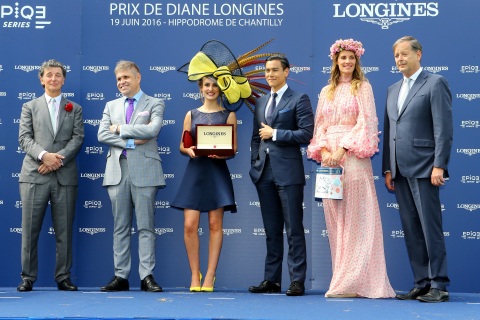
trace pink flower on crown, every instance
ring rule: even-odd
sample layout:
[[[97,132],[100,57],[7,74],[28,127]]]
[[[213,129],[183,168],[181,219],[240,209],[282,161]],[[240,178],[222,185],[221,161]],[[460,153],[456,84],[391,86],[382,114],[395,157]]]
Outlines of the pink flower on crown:
[[[344,39],[339,39],[332,45],[330,49],[330,53],[329,57],[333,60],[334,56],[344,50],[351,51],[359,58],[364,54],[365,50],[363,47],[361,42],[350,39],[342,40]]]

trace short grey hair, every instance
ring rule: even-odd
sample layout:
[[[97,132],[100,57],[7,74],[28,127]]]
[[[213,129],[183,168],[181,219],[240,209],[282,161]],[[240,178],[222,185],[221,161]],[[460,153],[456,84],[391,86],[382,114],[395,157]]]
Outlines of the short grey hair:
[[[121,61],[118,61],[114,70],[115,75],[120,70],[131,70],[134,75],[140,74],[140,70],[136,63],[135,63],[131,61],[123,60],[119,60]]]
[[[416,52],[421,51],[419,52],[423,52],[422,50],[422,46],[418,40],[412,36],[404,36],[396,41],[393,45],[392,49],[395,51],[395,48],[399,43],[404,42],[409,42],[412,50]]]
[[[58,67],[62,69],[62,73],[64,78],[66,78],[66,70],[63,64],[57,60],[51,59],[50,60],[43,62],[39,70],[39,76],[40,78],[43,77],[46,68]]]

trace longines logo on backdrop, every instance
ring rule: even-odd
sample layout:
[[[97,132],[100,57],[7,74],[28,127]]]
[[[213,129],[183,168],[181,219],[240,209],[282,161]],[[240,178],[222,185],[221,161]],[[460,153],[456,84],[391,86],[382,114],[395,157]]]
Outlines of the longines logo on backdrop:
[[[22,5],[18,2],[15,2],[15,6],[5,5],[0,5],[0,18],[5,20],[2,24],[2,28],[30,28],[33,22],[36,29],[44,29],[46,26],[51,24],[51,21],[43,20],[46,19],[46,6],[38,6]]]
[[[173,234],[174,230],[173,228],[155,228],[155,232],[156,234],[161,236],[165,234],[169,233]]]
[[[223,234],[227,236],[229,236],[235,234],[241,234],[241,229],[223,229]]]
[[[6,146],[2,145],[0,145],[0,151],[5,151],[6,150]],[[1,125],[1,120],[0,123]]]
[[[242,177],[243,179],[242,174],[231,174],[233,173],[230,174],[231,180],[240,179],[242,179]]]
[[[460,72],[465,73],[479,73],[480,71],[480,70],[479,66],[470,65],[468,66],[461,66]]]
[[[86,71],[90,71],[96,73],[103,71],[107,71],[109,70],[109,66],[83,66],[83,70]]]
[[[36,93],[30,92],[20,92],[18,95],[18,99],[23,100],[31,100],[36,98]]]
[[[252,234],[256,236],[264,236],[266,235],[265,230],[264,228],[254,228]]]
[[[476,120],[462,120],[460,126],[463,128],[476,128],[480,127],[480,122]]]
[[[251,206],[259,207],[260,208],[261,206],[259,201],[250,201],[249,204]]]
[[[8,95],[7,94],[6,92],[0,92],[0,97],[4,97]]]
[[[321,231],[321,236],[325,238],[328,237],[328,230],[324,229],[322,230]]]
[[[183,97],[185,98],[189,98],[194,100],[198,100],[201,99],[201,95],[198,91],[197,93],[183,93]]]
[[[86,99],[89,100],[100,100],[100,101],[105,99],[104,95],[103,93],[95,92],[90,92],[92,93],[87,93]]]
[[[28,72],[35,71],[40,69],[40,66],[32,65],[15,65],[14,68],[14,70],[20,70],[26,72]]]
[[[471,212],[476,210],[479,209],[480,209],[480,204],[457,204],[457,208],[467,210]]]
[[[99,125],[101,121],[100,119],[84,119],[84,124],[87,124],[93,126],[99,126]]]
[[[456,94],[457,99],[458,98],[463,99],[470,101],[480,98],[480,94]]]
[[[464,154],[469,156],[476,155],[480,153],[480,149],[459,149],[457,148],[456,150],[457,154]]]
[[[86,178],[92,180],[96,180],[104,177],[104,173],[81,173],[80,176],[82,178]]]
[[[164,101],[167,101],[172,99],[170,93],[156,93],[152,95],[154,96],[154,97]]]
[[[387,208],[393,208],[398,210],[399,208],[399,207],[398,203],[388,203],[386,204]]]
[[[168,72],[169,71],[175,71],[176,69],[176,67],[174,66],[150,66],[150,71],[156,71],[162,73]]]
[[[79,228],[79,233],[86,233],[92,235],[99,233],[104,233],[106,232],[106,228],[90,228],[86,227],[88,228]]]
[[[0,63],[0,72],[3,71],[3,67]]]
[[[382,29],[388,29],[393,24],[410,20],[410,17],[435,17],[439,15],[438,3],[434,2],[417,2],[415,3],[411,2],[407,3],[393,2],[391,3],[351,3],[346,5],[342,4],[333,4],[334,10],[333,18],[358,18],[362,21],[380,25]]]
[[[10,233],[15,233],[22,234],[22,228],[10,228]]]
[[[296,66],[292,66],[290,69],[290,71],[297,74],[305,71],[310,71],[311,69],[311,67],[304,67]]]
[[[437,73],[443,71],[448,71],[448,66],[422,66],[423,69],[429,72],[433,73]],[[400,72],[396,66],[392,66],[390,72],[391,73],[400,73]]]

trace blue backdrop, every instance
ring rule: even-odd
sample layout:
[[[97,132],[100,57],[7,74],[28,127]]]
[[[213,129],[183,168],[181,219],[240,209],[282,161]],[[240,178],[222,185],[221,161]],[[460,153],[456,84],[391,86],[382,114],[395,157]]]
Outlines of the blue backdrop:
[[[178,187],[188,160],[178,150],[184,116],[188,110],[200,106],[198,87],[176,70],[191,59],[206,41],[216,39],[222,41],[238,56],[271,39],[276,39],[260,52],[284,52],[292,62],[290,86],[309,95],[315,109],[320,89],[327,83],[330,70],[329,47],[336,39],[352,37],[363,42],[366,51],[362,59],[363,68],[374,89],[380,131],[383,126],[384,105],[387,87],[402,78],[395,67],[391,45],[401,36],[414,35],[424,47],[422,66],[428,70],[446,76],[452,89],[454,116],[454,140],[450,167],[451,179],[441,191],[451,285],[450,291],[478,292],[480,281],[476,273],[480,242],[479,192],[480,184],[479,160],[480,94],[479,43],[473,33],[477,29],[480,4],[475,0],[425,2],[392,0],[355,2],[351,1],[286,0],[280,2],[260,0],[242,1],[137,1],[127,2],[96,0],[61,1],[45,0],[40,2],[3,0],[0,8],[0,286],[16,286],[20,280],[21,204],[18,189],[18,177],[24,155],[18,144],[18,125],[22,104],[44,93],[37,76],[39,65],[52,57],[64,63],[68,72],[63,94],[83,106],[86,137],[79,157],[80,177],[79,194],[75,224],[73,282],[82,287],[99,287],[107,282],[113,274],[111,205],[102,183],[107,147],[98,143],[96,136],[105,102],[118,97],[113,70],[118,59],[137,61],[142,73],[141,88],[148,94],[165,100],[166,107],[164,124],[158,140],[168,186],[158,192],[156,204],[157,262],[155,277],[163,287],[184,287],[190,284],[189,268],[183,242],[183,214],[169,205]],[[237,111],[239,144],[239,153],[228,162],[235,190],[239,213],[225,215],[223,248],[217,273],[217,287],[245,288],[263,279],[265,240],[257,195],[249,177],[249,144],[252,128],[252,112],[244,106]],[[308,288],[327,290],[331,275],[330,253],[321,202],[312,198],[315,164],[305,157],[305,229],[308,247]],[[373,157],[374,174],[382,217],[388,272],[393,288],[407,291],[413,283],[394,195],[386,190],[381,172],[381,153]],[[54,286],[55,240],[49,212],[39,242],[39,275],[36,286]],[[203,214],[200,229],[202,270],[206,270],[208,247],[208,222]],[[139,257],[133,256],[132,286],[139,282],[136,266]],[[283,283],[290,283],[285,267]]]

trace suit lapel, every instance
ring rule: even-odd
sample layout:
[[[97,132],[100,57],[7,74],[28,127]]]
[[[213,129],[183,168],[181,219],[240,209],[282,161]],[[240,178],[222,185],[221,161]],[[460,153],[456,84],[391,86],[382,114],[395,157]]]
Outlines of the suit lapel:
[[[130,123],[133,124],[136,122],[139,113],[145,110],[145,109],[148,105],[149,101],[148,97],[143,93],[138,101],[133,114],[132,115],[132,119],[131,117]]]
[[[66,103],[67,105],[68,100],[62,96],[59,106],[58,115],[57,130],[57,134],[61,128],[62,125],[67,113],[65,109]]]
[[[257,100],[257,104],[259,107],[259,113],[258,118],[259,116],[259,122],[267,123],[266,122],[265,114],[266,110],[267,104],[269,100],[267,97],[269,97],[269,95],[265,95],[263,96]]]
[[[405,100],[404,105],[399,115],[399,117],[403,114],[408,107],[410,102],[415,95],[416,95],[419,90],[425,83],[427,79],[428,75],[426,72],[422,71],[417,78],[410,90]]]
[[[46,119],[44,120],[48,123],[45,125],[49,128],[48,129],[54,138],[55,136],[55,134],[52,125],[51,120],[48,103],[46,99],[45,93],[39,100],[39,111],[41,118]]]
[[[292,95],[292,90],[289,88],[287,88],[287,89],[282,96],[276,107],[272,116],[272,124],[275,121],[280,111],[286,107]]]

